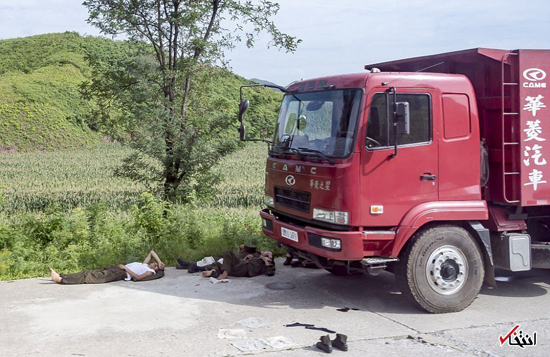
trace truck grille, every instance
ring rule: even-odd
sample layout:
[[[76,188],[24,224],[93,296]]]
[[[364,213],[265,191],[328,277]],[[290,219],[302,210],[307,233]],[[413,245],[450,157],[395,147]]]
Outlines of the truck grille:
[[[282,206],[293,209],[300,212],[309,213],[310,209],[310,203],[311,195],[309,192],[293,190],[287,189],[288,188],[275,187],[275,203]]]

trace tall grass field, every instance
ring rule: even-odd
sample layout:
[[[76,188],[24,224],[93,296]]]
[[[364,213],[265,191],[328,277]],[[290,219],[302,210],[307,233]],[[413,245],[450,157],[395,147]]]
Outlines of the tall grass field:
[[[258,212],[262,206],[267,150],[264,144],[249,145],[227,157],[215,169],[220,177],[215,194],[205,200],[198,200],[186,205],[169,205],[160,201],[142,186],[114,176],[113,171],[130,150],[114,143],[101,143],[89,149],[65,151],[0,154],[0,280],[44,276],[48,275],[48,266],[62,272],[70,272],[143,259],[149,250],[154,249],[168,266],[173,265],[179,256],[189,260],[199,259],[207,255],[217,255],[242,243],[256,244],[260,249],[276,249],[273,241],[263,236]]]

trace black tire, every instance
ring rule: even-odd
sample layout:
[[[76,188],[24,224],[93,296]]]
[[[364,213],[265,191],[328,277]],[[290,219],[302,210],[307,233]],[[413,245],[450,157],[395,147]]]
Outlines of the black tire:
[[[484,268],[482,255],[478,246],[474,239],[468,231],[460,227],[448,225],[441,225],[418,233],[400,256],[400,261],[395,268],[395,275],[397,283],[402,293],[409,299],[426,311],[433,313],[444,313],[461,311],[470,305],[476,297],[480,290],[484,279]]]

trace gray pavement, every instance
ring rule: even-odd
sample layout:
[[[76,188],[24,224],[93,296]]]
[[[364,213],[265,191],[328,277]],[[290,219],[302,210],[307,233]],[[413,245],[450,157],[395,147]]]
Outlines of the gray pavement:
[[[455,356],[550,356],[550,271],[538,270],[521,273],[502,273],[498,290],[485,287],[471,306],[460,313],[433,315],[419,310],[407,302],[399,292],[391,274],[385,272],[375,277],[336,277],[323,270],[285,267],[279,259],[275,277],[232,278],[230,283],[214,284],[198,275],[167,267],[165,278],[148,282],[116,282],[108,284],[64,286],[55,284],[44,278],[0,282],[0,356],[7,356],[235,356],[242,355],[267,356],[319,356],[325,354],[312,346],[325,332],[283,325],[299,322],[326,328],[348,335],[349,352],[334,351],[332,355],[353,356],[375,355],[394,356]],[[500,345],[499,336],[504,336],[519,323],[517,331],[537,339],[537,346]],[[273,282],[292,283],[295,287],[290,290],[272,290],[265,286]],[[336,311],[344,307],[360,309],[346,312]]]

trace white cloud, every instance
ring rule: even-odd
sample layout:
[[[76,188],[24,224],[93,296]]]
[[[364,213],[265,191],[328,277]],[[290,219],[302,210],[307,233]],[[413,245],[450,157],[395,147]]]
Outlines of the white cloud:
[[[87,10],[81,5],[81,1],[69,0],[0,0],[0,38],[4,39],[29,36],[39,34],[70,31],[75,31],[83,34],[98,35],[99,31],[86,23],[87,15]]]
[[[265,36],[259,39],[255,48],[250,49],[240,46],[228,55],[236,73],[248,78],[256,77],[287,85],[292,80],[333,74],[363,71],[363,64],[477,47],[491,47],[508,49],[525,48],[550,48],[550,2],[546,0],[533,0],[527,3],[514,0],[402,0],[383,1],[365,0],[279,0],[281,9],[275,20],[281,30],[304,40],[295,54],[287,54],[271,49],[266,49],[268,40]],[[99,34],[96,29],[86,24],[87,12],[79,0],[0,0],[0,38],[12,38],[52,32],[76,31],[82,34]]]
[[[363,71],[363,64],[477,47],[492,47],[508,49],[523,48],[550,48],[550,24],[547,20],[550,14],[550,3],[545,0],[538,0],[525,3],[509,0],[478,1],[470,0],[453,0],[441,1],[429,0],[413,1],[397,0],[385,2],[360,0],[334,1],[280,0],[281,10],[275,21],[282,30],[305,40],[295,55],[286,55],[260,47],[250,50],[240,49],[231,54],[234,71],[247,77],[262,78],[284,84],[296,79],[332,74]]]

